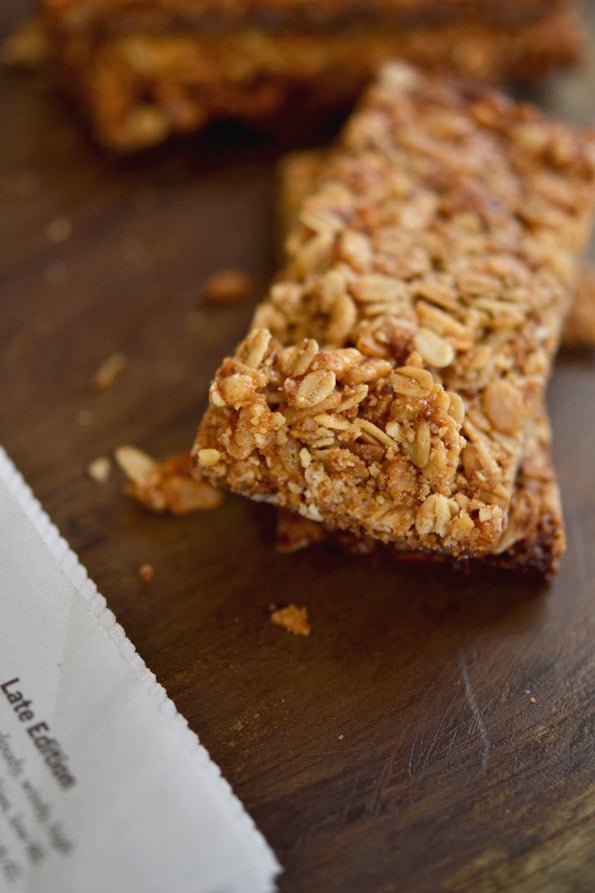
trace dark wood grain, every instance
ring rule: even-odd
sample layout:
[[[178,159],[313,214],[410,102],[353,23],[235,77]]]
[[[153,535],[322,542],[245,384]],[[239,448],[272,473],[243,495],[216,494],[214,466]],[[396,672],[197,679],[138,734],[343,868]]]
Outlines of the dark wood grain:
[[[125,163],[103,159],[73,124],[70,111],[38,80],[3,74],[0,84],[2,139],[0,143],[0,438],[103,592],[136,646],[204,742],[276,851],[285,871],[279,886],[284,893],[384,891],[492,893],[503,891],[590,891],[595,889],[595,489],[594,437],[595,363],[592,355],[560,359],[550,393],[556,457],[565,502],[569,547],[560,576],[548,587],[505,575],[460,576],[437,568],[380,568],[319,549],[284,558],[273,551],[273,512],[230,496],[219,511],[175,520],[146,514],[124,496],[118,472],[101,488],[84,475],[88,461],[129,441],[160,457],[188,448],[205,402],[210,373],[245,330],[250,307],[210,308],[200,304],[201,282],[220,267],[241,266],[254,274],[262,291],[273,270],[274,147],[232,130]],[[295,639],[268,623],[269,602],[307,604],[314,628],[310,639]],[[573,117],[589,118],[587,74],[544,96]],[[110,390],[94,394],[89,380],[102,360],[116,348],[127,354],[130,364]],[[60,215],[72,221],[73,237],[58,247],[46,238],[47,224]],[[136,567],[147,560],[156,566],[155,580],[146,587],[137,582]],[[187,313],[198,310],[205,315],[201,334],[187,329]],[[3,29],[24,6],[13,0],[2,8]]]

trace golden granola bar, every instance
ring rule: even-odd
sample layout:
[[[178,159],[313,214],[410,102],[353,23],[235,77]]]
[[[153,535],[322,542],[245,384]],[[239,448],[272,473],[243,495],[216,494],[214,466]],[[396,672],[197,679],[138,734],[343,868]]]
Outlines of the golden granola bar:
[[[316,521],[407,548],[469,558],[493,551],[506,530],[515,482],[531,425],[538,417],[553,356],[574,285],[577,255],[587,239],[594,194],[593,145],[582,135],[479,85],[423,74],[405,65],[390,65],[366,95],[326,166],[324,181],[306,201],[286,243],[287,261],[266,301],[257,309],[252,332],[217,372],[193,453],[197,471],[215,484],[288,508]]]
[[[555,572],[565,546],[561,506],[550,450],[551,432],[544,408],[528,433],[524,457],[517,476],[511,510],[506,530],[493,553],[480,560],[507,569],[536,571],[545,574]],[[277,550],[284,553],[290,553],[320,542],[331,542],[352,554],[374,554],[381,551],[383,555],[402,560],[411,558],[413,554],[389,547],[379,547],[378,542],[368,537],[363,538],[343,531],[330,531],[320,524],[286,510],[280,510],[277,522]],[[286,234],[296,222],[303,200],[314,190],[324,174],[324,166],[328,153],[320,150],[287,154],[280,166],[280,206],[279,225]],[[586,265],[580,271],[577,291],[564,326],[563,343],[570,348],[595,346],[595,271]],[[414,553],[424,560],[428,557],[422,553]]]
[[[415,3],[416,23],[398,24],[393,13],[349,15],[350,3],[335,3],[335,17],[320,23],[310,4],[310,19],[302,12],[299,25],[287,14],[305,5],[270,3],[286,14],[267,18],[265,4],[233,4],[189,2],[179,8],[169,4],[87,4],[85,17],[80,3],[43,2],[61,81],[79,102],[97,141],[118,152],[130,152],[160,142],[173,135],[197,131],[218,120],[233,119],[281,133],[322,120],[327,112],[346,109],[386,59],[401,58],[420,65],[442,66],[488,82],[534,81],[578,59],[581,47],[580,28],[575,6],[563,0],[548,5],[534,4],[532,14],[496,16],[495,5],[472,4],[472,15],[464,4],[452,3],[450,17],[423,17]],[[194,27],[156,26],[150,15],[143,28],[143,13],[159,10],[178,15],[196,11]],[[225,21],[218,26],[217,7]],[[407,5],[395,4],[403,15]]]

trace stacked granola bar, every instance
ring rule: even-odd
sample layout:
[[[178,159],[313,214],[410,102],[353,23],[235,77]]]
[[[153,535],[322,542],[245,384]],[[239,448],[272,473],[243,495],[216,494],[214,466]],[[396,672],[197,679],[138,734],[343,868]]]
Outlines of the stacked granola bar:
[[[594,196],[595,162],[593,143],[584,136],[475,83],[424,74],[405,65],[389,65],[365,95],[289,230],[284,267],[256,315],[251,333],[217,372],[193,454],[197,474],[254,498],[266,500],[356,539],[383,542],[396,551],[454,558],[492,560],[505,565],[552,572],[565,544],[558,495],[549,455],[549,429],[543,408],[544,392],[575,283],[578,256],[587,239]]]
[[[196,131],[215,120],[231,118],[267,127],[285,128],[288,118],[311,122],[325,110],[348,106],[382,61],[397,57],[423,65],[448,67],[485,81],[535,80],[577,59],[580,51],[580,30],[573,0],[506,0],[496,3],[486,0],[376,0],[365,3],[349,0],[316,3],[311,0],[39,0],[65,87],[78,99],[100,144],[123,153],[161,142],[172,134]]]

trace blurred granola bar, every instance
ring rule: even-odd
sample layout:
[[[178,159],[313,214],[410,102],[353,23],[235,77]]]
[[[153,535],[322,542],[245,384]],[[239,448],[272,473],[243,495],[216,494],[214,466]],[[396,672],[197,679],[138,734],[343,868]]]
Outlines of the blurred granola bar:
[[[86,0],[40,0],[62,81],[78,101],[98,142],[115,151],[128,152],[161,142],[172,135],[196,131],[219,119],[232,119],[282,132],[295,120],[311,124],[330,110],[347,109],[382,62],[398,57],[421,65],[445,67],[489,82],[534,81],[578,59],[581,47],[579,18],[572,0],[525,0],[497,3],[486,0],[381,0],[364,3],[348,0],[316,3],[311,0]]]

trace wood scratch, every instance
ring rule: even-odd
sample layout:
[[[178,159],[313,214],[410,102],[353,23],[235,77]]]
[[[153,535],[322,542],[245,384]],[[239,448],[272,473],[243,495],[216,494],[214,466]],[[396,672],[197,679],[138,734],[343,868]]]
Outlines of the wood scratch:
[[[367,809],[368,814],[375,815],[379,814],[382,807],[385,791],[390,782],[392,776],[394,760],[398,747],[398,741],[393,747],[388,757],[384,763],[374,790]]]
[[[479,732],[482,742],[482,768],[486,769],[489,759],[491,744],[487,728],[475,698],[467,666],[463,653],[459,653],[459,666],[464,685],[466,698]]]
[[[409,755],[408,766],[408,773],[411,778],[413,778],[413,761],[415,750],[415,740],[411,747]]]

